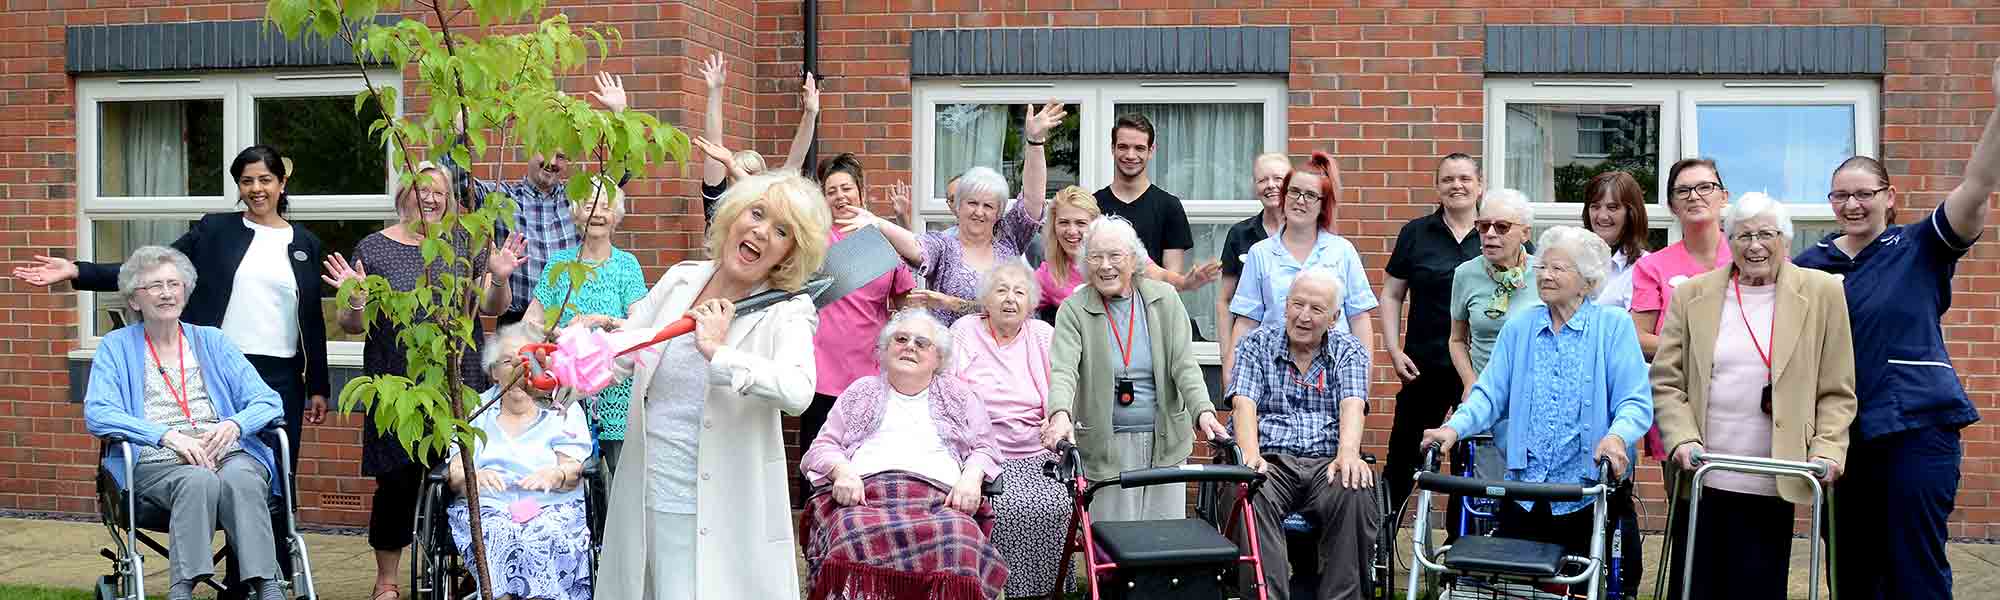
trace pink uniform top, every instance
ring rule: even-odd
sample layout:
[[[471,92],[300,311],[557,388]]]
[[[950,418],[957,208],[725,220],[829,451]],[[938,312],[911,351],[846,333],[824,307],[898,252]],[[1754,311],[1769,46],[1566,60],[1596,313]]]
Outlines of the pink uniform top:
[[[820,310],[818,327],[814,336],[816,372],[816,393],[831,396],[838,396],[854,381],[864,376],[879,374],[875,346],[876,338],[891,316],[891,299],[906,294],[915,288],[915,278],[907,265],[899,264],[894,271],[885,274]],[[832,241],[836,242],[845,237],[836,229],[832,234]]]
[[[1632,269],[1632,293],[1629,310],[1634,313],[1657,311],[1658,317],[1651,333],[1657,336],[1663,329],[1674,292],[1678,285],[1699,274],[1730,264],[1733,259],[1729,244],[1718,244],[1714,263],[1710,265],[1699,265],[1688,251],[1684,240],[1639,258]],[[1656,426],[1646,436],[1643,451],[1654,460],[1665,460],[1666,452]]]
[[[1081,270],[1073,268],[1066,280],[1066,284],[1059,284],[1054,281],[1053,262],[1045,260],[1037,269],[1035,273],[1036,281],[1040,289],[1040,298],[1036,310],[1052,310],[1068,298],[1083,282]]]

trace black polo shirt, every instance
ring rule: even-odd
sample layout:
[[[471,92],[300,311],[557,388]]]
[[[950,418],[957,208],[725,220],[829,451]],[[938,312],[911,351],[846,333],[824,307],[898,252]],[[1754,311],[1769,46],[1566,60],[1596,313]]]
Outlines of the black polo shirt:
[[[1402,332],[1405,351],[1422,371],[1452,368],[1446,344],[1450,333],[1451,321],[1449,309],[1454,271],[1458,265],[1480,254],[1480,239],[1476,232],[1470,232],[1462,239],[1455,239],[1443,217],[1443,208],[1439,207],[1433,214],[1411,220],[1402,227],[1386,269],[1387,273],[1408,283],[1408,318]]]
[[[1119,216],[1131,222],[1138,236],[1154,263],[1163,265],[1164,251],[1170,249],[1188,250],[1193,248],[1191,228],[1180,199],[1156,186],[1150,186],[1137,200],[1129,204],[1117,198],[1108,185],[1093,194],[1102,214]]]
[[[1261,212],[1231,226],[1226,235],[1220,258],[1223,276],[1240,277],[1243,267],[1243,257],[1256,243],[1269,237],[1269,233],[1263,228]]]

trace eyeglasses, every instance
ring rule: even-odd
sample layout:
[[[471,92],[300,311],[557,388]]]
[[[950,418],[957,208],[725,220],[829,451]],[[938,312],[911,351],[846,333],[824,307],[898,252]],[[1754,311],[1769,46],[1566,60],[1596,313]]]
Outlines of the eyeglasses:
[[[1512,222],[1503,220],[1476,220],[1474,224],[1475,230],[1479,232],[1484,233],[1490,230],[1496,235],[1507,235],[1516,224]]]
[[[178,292],[184,289],[186,284],[182,281],[175,279],[170,279],[166,280],[159,280],[137,286],[135,290],[151,294],[158,294],[164,291]]]
[[[1713,182],[1704,182],[1693,186],[1676,186],[1671,190],[1675,198],[1680,199],[1686,199],[1692,194],[1702,198],[1706,198],[1720,190],[1726,189],[1721,184]]]
[[[928,350],[933,347],[933,340],[928,337],[903,333],[898,333],[891,338],[891,343],[892,347],[913,346],[918,350]]]
[[[1769,243],[1777,240],[1782,236],[1782,232],[1775,230],[1767,230],[1747,231],[1740,233],[1733,237],[1734,241],[1742,244],[1761,243]]]
[[[1321,194],[1296,188],[1287,189],[1287,198],[1294,200],[1309,200],[1316,203],[1324,199]]]
[[[447,192],[418,188],[414,193],[419,199],[430,200],[440,200],[448,198]]]
[[[1129,254],[1122,252],[1113,252],[1111,253],[1093,253],[1085,257],[1086,262],[1091,265],[1122,264]]]
[[[1829,202],[1837,206],[1846,204],[1850,199],[1866,203],[1870,201],[1877,195],[1889,189],[1889,185],[1878,188],[1853,192],[1837,191],[1829,193],[1827,197]]]
[[[1543,262],[1536,267],[1545,272],[1553,274],[1564,274],[1564,275],[1577,273],[1576,268],[1572,265],[1564,263]]]

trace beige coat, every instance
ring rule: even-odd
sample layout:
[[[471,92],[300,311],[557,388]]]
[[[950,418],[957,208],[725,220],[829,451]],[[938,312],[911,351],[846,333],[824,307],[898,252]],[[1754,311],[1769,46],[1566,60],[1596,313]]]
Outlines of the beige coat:
[[[1118,461],[1111,455],[1114,366],[1120,359],[1110,340],[1102,296],[1088,284],[1071,295],[1058,309],[1051,351],[1051,382],[1046,413],[1071,412],[1076,443],[1083,457],[1086,478],[1106,481],[1119,475]],[[1135,276],[1133,281],[1144,302],[1156,383],[1156,414],[1152,466],[1182,465],[1191,454],[1196,421],[1202,413],[1214,411],[1200,367],[1193,356],[1191,322],[1177,292],[1168,284]]]
[[[810,299],[797,297],[761,312],[738,317],[730,327],[726,344],[710,361],[698,456],[696,544],[700,600],[760,600],[801,597],[795,570],[797,555],[789,502],[787,458],[781,433],[780,414],[803,413],[813,398],[816,376],[812,341],[818,317]],[[666,400],[661,390],[648,390],[656,368],[681,368],[683,365],[643,364],[634,372],[627,439],[613,480],[596,594],[603,600],[639,600],[647,596],[647,557],[653,547],[648,524],[650,485],[646,477],[646,403]],[[669,269],[647,295],[633,306],[628,327],[661,327],[683,316],[715,270],[712,261],[683,262]]]
[[[1850,425],[1857,412],[1855,368],[1848,309],[1842,283],[1832,275],[1783,263],[1779,265],[1773,339],[1772,458],[1797,462],[1822,457],[1845,464]],[[1720,268],[1691,279],[1676,289],[1651,369],[1656,422],[1667,449],[1702,440],[1716,344],[1733,268]],[[1809,485],[1795,477],[1778,478],[1780,496],[1795,504],[1809,504],[1812,498]]]

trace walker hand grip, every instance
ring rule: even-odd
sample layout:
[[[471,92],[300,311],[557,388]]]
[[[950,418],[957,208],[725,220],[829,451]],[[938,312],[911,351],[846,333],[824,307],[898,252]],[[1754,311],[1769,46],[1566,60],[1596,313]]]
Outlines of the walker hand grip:
[[[1792,461],[1760,457],[1718,454],[1697,450],[1691,453],[1691,462],[1698,468],[1705,463],[1714,463],[1719,470],[1739,470],[1743,467],[1748,467],[1809,474],[1816,478],[1824,479],[1828,468],[1824,464],[1808,461]]]
[[[1236,465],[1211,465],[1189,464],[1180,466],[1164,467],[1122,472],[1116,482],[1122,488],[1134,488],[1176,483],[1203,482],[1248,483],[1256,481],[1261,475],[1253,469]]]
[[[1419,471],[1415,479],[1416,487],[1423,490],[1460,496],[1518,500],[1575,501],[1583,499],[1590,493],[1585,486],[1574,484],[1558,484],[1479,479],[1448,475],[1443,475],[1428,471]]]

